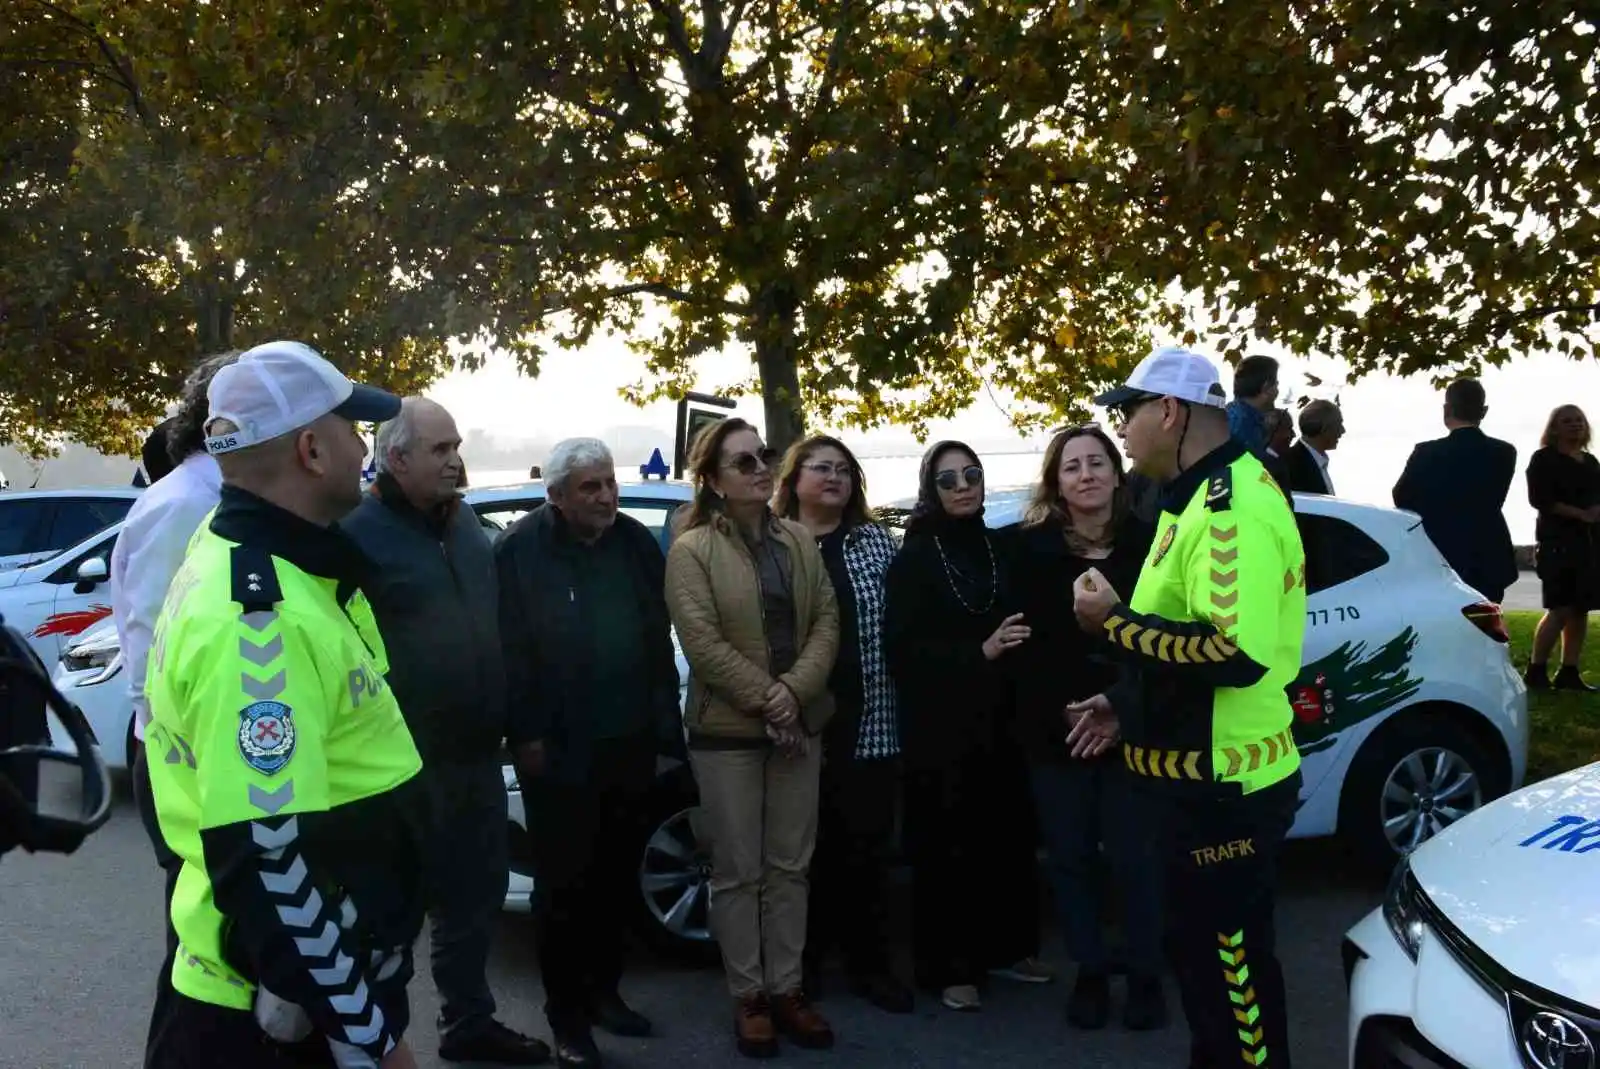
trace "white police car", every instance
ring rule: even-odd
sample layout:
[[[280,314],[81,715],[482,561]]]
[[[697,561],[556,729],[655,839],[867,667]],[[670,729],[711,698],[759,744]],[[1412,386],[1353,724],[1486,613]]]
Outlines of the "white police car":
[[[1463,583],[1443,559],[1412,513],[1318,495],[1295,495],[1295,510],[1306,552],[1307,615],[1302,672],[1292,689],[1295,737],[1302,754],[1303,787],[1293,837],[1342,834],[1377,864],[1387,866],[1440,830],[1522,782],[1526,764],[1528,725],[1526,692],[1509,656],[1509,640],[1499,608]],[[1032,488],[995,488],[986,495],[985,520],[997,529],[1018,522],[1024,514]],[[903,500],[878,511],[891,526],[902,523],[913,502]]]
[[[135,489],[110,488],[89,490],[31,492],[7,495],[0,503],[0,549],[9,554],[0,559],[0,615],[21,634],[47,666],[55,663],[69,642],[112,613],[108,584],[110,557],[125,516],[141,492]]]
[[[1342,946],[1349,989],[1349,1064],[1356,1069],[1403,1066],[1419,1069],[1594,1069],[1600,1049],[1600,763],[1521,789],[1447,829],[1412,853],[1397,869],[1383,905],[1351,929]]]

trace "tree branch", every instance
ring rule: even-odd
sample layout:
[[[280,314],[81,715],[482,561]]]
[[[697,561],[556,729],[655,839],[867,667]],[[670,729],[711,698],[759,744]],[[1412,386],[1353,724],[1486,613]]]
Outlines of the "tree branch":
[[[738,29],[749,7],[749,0],[735,0],[731,13],[728,17],[719,49],[718,69],[725,62],[731,52],[731,46]]]
[[[637,109],[644,113],[641,122],[650,129],[648,135],[653,142],[665,146],[672,143],[672,135],[661,122],[659,116],[659,103],[646,83],[641,73],[637,55],[629,43],[633,40],[632,27],[625,24],[619,0],[610,0],[609,5],[620,49],[627,72],[627,81]]]
[[[673,0],[648,0],[649,6],[666,24],[667,36],[683,67],[692,87],[695,86],[696,62],[697,57],[689,42],[686,23],[682,11]]]
[[[786,154],[773,178],[772,187],[773,192],[772,215],[778,219],[786,218],[792,209],[800,170],[816,143],[822,124],[833,104],[833,96],[840,68],[849,43],[849,36],[856,23],[851,0],[840,0],[838,19],[829,46],[824,68],[812,108],[799,122]],[[878,3],[874,0],[861,15],[867,18]]]
[[[1519,320],[1545,317],[1570,312],[1583,312],[1600,313],[1600,303],[1595,303],[1581,304],[1559,304],[1535,306],[1508,314],[1505,318],[1506,323]]]
[[[722,0],[700,0],[703,11],[702,38],[699,56],[702,65],[709,71],[720,71],[721,64],[718,60],[724,32],[724,16]]]
[[[602,300],[610,300],[642,294],[647,294],[699,308],[726,314],[744,316],[751,313],[749,305],[720,298],[702,296],[661,283],[637,283],[609,288],[598,294]],[[534,318],[539,319],[570,309],[571,303],[564,299],[558,299],[537,313]]]
[[[71,25],[92,41],[111,67],[116,76],[111,80],[127,92],[134,111],[144,125],[152,125],[153,117],[143,99],[130,66],[93,24],[49,0],[31,0],[34,4],[47,10]]]

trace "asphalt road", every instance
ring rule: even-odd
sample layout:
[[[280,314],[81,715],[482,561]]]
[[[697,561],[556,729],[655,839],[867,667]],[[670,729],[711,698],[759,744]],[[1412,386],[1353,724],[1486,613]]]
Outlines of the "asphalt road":
[[[11,854],[0,865],[0,1066],[9,1069],[120,1069],[138,1066],[161,945],[159,873],[125,791],[111,822],[72,858]],[[1099,1034],[1078,1034],[1061,1023],[1065,984],[1024,988],[997,981],[980,1015],[951,1015],[926,998],[910,1017],[888,1017],[843,994],[822,1002],[841,1038],[831,1055],[784,1050],[784,1061],[821,1065],[939,1069],[1061,1063],[1077,1066],[1172,1067],[1187,1057],[1186,1034],[1179,1023],[1160,1033],[1130,1034],[1115,1027]],[[1296,1065],[1308,1069],[1333,1069],[1344,1066],[1346,1004],[1338,952],[1342,933],[1381,898],[1379,883],[1357,874],[1334,843],[1293,844],[1284,872],[1279,924],[1293,1016]],[[646,1042],[600,1038],[608,1065],[629,1068],[650,1065],[743,1066],[729,1039],[730,1009],[718,970],[661,960],[640,952],[623,986],[626,997],[656,1022],[660,1037]],[[530,926],[526,917],[505,916],[490,970],[504,1020],[519,1029],[547,1036]],[[410,1035],[422,1066],[436,1068],[435,996],[426,972],[413,985],[416,1026]],[[1045,956],[1059,963],[1065,958],[1052,935]]]

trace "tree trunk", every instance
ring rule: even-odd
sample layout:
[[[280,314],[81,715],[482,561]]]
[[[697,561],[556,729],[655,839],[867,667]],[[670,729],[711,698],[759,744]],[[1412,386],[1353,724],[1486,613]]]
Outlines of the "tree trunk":
[[[232,347],[233,305],[231,295],[224,287],[213,280],[199,284],[196,305],[196,339],[200,357],[207,357],[227,351]]]
[[[782,452],[805,435],[805,427],[795,348],[794,328],[798,309],[790,287],[782,283],[768,286],[756,303],[756,355],[762,390],[766,444]]]

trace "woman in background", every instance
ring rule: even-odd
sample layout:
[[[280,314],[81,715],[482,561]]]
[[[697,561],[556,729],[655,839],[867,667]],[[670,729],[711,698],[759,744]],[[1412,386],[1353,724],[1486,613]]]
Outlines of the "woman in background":
[[[1562,405],[1552,412],[1538,449],[1532,456],[1526,472],[1530,504],[1538,511],[1536,530],[1537,566],[1546,612],[1536,630],[1525,682],[1530,689],[1594,690],[1581,677],[1579,665],[1590,611],[1600,605],[1600,570],[1597,566],[1596,525],[1600,523],[1600,463],[1589,451],[1591,427],[1583,411],[1575,405]],[[1559,637],[1561,644],[1561,666],[1552,683],[1547,666]]]
[[[974,452],[960,442],[941,442],[923,456],[917,505],[908,521],[905,542],[888,572],[885,645],[899,700],[906,768],[907,843],[914,877],[914,939],[918,983],[939,992],[946,1008],[967,1012],[981,1007],[978,985],[986,971],[1022,982],[1048,983],[1054,976],[1034,958],[1039,941],[1034,821],[1009,723],[1012,701],[1010,661],[1029,634],[1003,536],[983,523],[984,471]]]
[[[1081,631],[1073,612],[1073,583],[1088,569],[1097,567],[1117,591],[1133,592],[1152,540],[1152,527],[1130,514],[1121,457],[1111,438],[1098,427],[1086,426],[1060,430],[1046,448],[1043,469],[1020,533],[1019,571],[1027,577],[1022,607],[1033,634],[1018,652],[1019,739],[1030,760],[1030,781],[1048,857],[1046,868],[1062,930],[1079,971],[1065,1011],[1069,1023],[1080,1029],[1104,1029],[1110,1018],[1110,960],[1101,926],[1107,914],[1102,849],[1116,875],[1128,973],[1124,1023],[1131,1031],[1160,1028],[1166,1019],[1161,973],[1159,869],[1142,845],[1140,830],[1131,809],[1120,751],[1087,758],[1072,758],[1066,745],[1066,705],[1103,692],[1116,678],[1108,646]]]
[[[690,755],[712,848],[711,919],[734,1000],[736,1048],[747,1057],[775,1055],[779,1032],[801,1047],[826,1048],[834,1043],[833,1029],[811,1005],[803,987],[802,964],[807,925],[807,875],[816,836],[822,732],[833,709],[827,685],[838,643],[838,615],[832,587],[816,541],[805,528],[770,513],[775,455],[745,420],[727,419],[698,435],[689,460],[696,492],[667,558],[666,592],[669,610],[691,672],[685,717]]]
[[[775,508],[780,515],[801,522],[818,540],[839,607],[841,641],[829,684],[836,710],[825,731],[817,847],[812,866],[807,990],[820,998],[822,968],[828,951],[841,951],[851,991],[888,1013],[909,1013],[913,1007],[912,993],[890,968],[887,871],[899,794],[899,733],[895,693],[883,652],[884,583],[896,546],[886,530],[874,522],[867,505],[865,479],[855,455],[835,437],[813,436],[792,446],[783,462]]]

